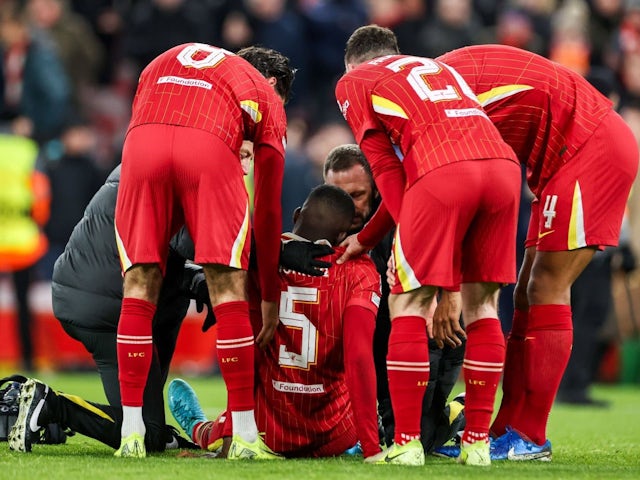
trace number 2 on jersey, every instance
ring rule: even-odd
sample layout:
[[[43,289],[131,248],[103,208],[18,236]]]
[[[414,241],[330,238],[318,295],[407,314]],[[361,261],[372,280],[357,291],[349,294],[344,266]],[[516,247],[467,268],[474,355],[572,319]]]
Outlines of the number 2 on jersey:
[[[452,85],[448,85],[443,89],[431,89],[426,77],[440,73],[443,67],[432,59],[420,57],[408,56],[399,59],[386,65],[386,68],[396,72],[403,70],[409,64],[419,63],[420,65],[412,67],[407,77],[408,82],[421,100],[427,100],[434,102],[461,99],[460,92],[477,103],[479,103],[474,93],[458,72],[452,68],[445,65],[456,81],[457,87]]]

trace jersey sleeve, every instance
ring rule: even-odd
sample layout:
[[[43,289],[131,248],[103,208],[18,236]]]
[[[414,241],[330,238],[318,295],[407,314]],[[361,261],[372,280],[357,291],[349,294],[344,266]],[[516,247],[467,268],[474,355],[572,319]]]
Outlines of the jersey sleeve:
[[[375,313],[360,306],[348,306],[345,311],[343,322],[343,352],[345,364],[345,374],[355,421],[357,434],[361,444],[365,458],[380,452],[376,403],[376,375],[373,357],[373,338],[375,327]]]
[[[255,105],[242,106],[244,111],[251,111],[251,108],[257,108],[257,114],[260,121],[256,125],[256,131],[254,140],[254,148],[261,145],[268,146],[280,153],[284,159],[286,143],[286,133],[287,125],[286,114],[282,102],[275,93],[268,92],[268,99],[265,103],[265,108]]]
[[[381,131],[370,130],[363,138],[360,142],[361,149],[371,166],[372,173],[377,187],[386,206],[386,207],[397,224],[399,217],[406,184],[406,175],[402,163],[398,157],[387,135]]]
[[[359,306],[371,311],[376,315],[379,307],[381,291],[380,282],[380,276],[372,260],[367,256],[361,256],[347,262],[350,270],[347,274],[351,281],[349,297],[344,307]]]
[[[279,297],[278,267],[280,247],[280,237],[282,228],[281,197],[284,168],[286,125],[286,117],[283,104],[271,87],[265,84],[263,90],[259,90],[258,102],[241,102],[242,110],[251,114],[256,126],[254,137],[254,230],[258,273],[262,299],[266,301],[277,301]]]
[[[381,202],[375,212],[357,235],[357,239],[363,246],[372,248],[379,244],[388,232],[395,226],[395,222],[389,213],[383,201]]]
[[[258,273],[262,299],[266,301],[277,301],[280,294],[280,286],[278,274],[278,268],[280,249],[280,239],[282,227],[281,202],[280,203],[284,170],[284,157],[283,152],[265,144],[259,144],[255,150],[254,180],[255,184],[254,209],[254,232]]]
[[[343,116],[351,129],[357,143],[359,144],[366,133],[371,130],[383,130],[376,118],[372,107],[371,96],[366,87],[362,82],[356,82],[345,76],[338,82],[335,92],[337,102]]]

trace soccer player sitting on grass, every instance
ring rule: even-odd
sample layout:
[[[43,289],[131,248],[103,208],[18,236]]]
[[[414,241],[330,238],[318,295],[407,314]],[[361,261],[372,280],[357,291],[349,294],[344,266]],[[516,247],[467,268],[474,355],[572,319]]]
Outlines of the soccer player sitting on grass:
[[[256,417],[259,431],[264,433],[264,442],[274,452],[287,457],[322,457],[339,455],[360,441],[364,456],[370,457],[380,452],[376,405],[375,373],[372,350],[373,335],[380,294],[380,277],[371,258],[362,256],[340,265],[335,264],[321,277],[313,277],[282,269],[279,278],[280,302],[279,321],[273,341],[263,350],[256,349],[257,384],[255,393]],[[337,244],[345,237],[354,217],[354,205],[349,195],[337,187],[322,185],[312,191],[302,207],[295,212],[293,233],[283,235],[283,239],[305,239],[311,242]],[[207,420],[192,389],[183,380],[174,380],[169,387],[169,404],[172,413],[185,432],[204,449],[215,450],[223,446],[222,456],[229,450],[232,418],[225,412],[214,421]],[[253,295],[252,323],[256,331],[261,326],[257,298]],[[344,251],[336,247],[336,252],[323,260],[334,261]],[[230,450],[238,448],[235,441]],[[224,350],[220,358],[227,359]]]
[[[22,387],[19,399],[18,419],[9,434],[9,445],[12,450],[29,452],[41,433],[41,427],[54,423],[95,439],[115,449],[119,447],[122,418],[117,372],[116,335],[122,295],[122,279],[113,229],[114,213],[121,169],[117,166],[86,208],[84,217],[75,228],[63,254],[57,260],[53,273],[52,294],[54,314],[69,335],[82,343],[92,355],[98,368],[108,404],[97,403],[57,391],[37,379],[28,379]],[[145,437],[146,451],[161,452],[167,448],[194,447],[165,422],[165,405],[163,392],[179,330],[192,298],[201,309],[208,301],[207,287],[201,267],[184,262],[193,257],[193,242],[182,231],[172,240],[166,272],[154,322],[153,339],[154,344],[153,357],[144,393],[146,406],[143,413],[148,428]],[[308,242],[290,242],[283,246],[280,262],[290,268],[315,275],[313,254],[326,254],[333,249],[318,244],[307,249]],[[240,160],[244,173],[248,171],[253,154],[251,142],[245,142],[240,152]],[[203,330],[216,321],[209,307]]]
[[[462,344],[456,347],[446,345],[440,349],[434,339],[429,339],[429,350],[431,374],[423,400],[420,437],[425,453],[430,453],[436,448],[441,446],[464,427],[463,397],[459,397],[447,406],[447,400],[459,376],[463,361],[466,339],[460,336]],[[324,183],[342,188],[353,198],[356,212],[349,234],[358,233],[375,212],[380,202],[380,197],[374,181],[369,164],[357,144],[344,144],[333,148],[328,154],[323,167]],[[387,279],[387,263],[391,254],[394,231],[392,228],[383,239],[371,249],[369,253],[381,276],[381,299],[376,321],[373,349],[377,383],[378,410],[384,432],[385,445],[391,446],[394,434],[394,420],[389,392],[386,363],[390,325],[388,302],[389,294],[389,285]]]

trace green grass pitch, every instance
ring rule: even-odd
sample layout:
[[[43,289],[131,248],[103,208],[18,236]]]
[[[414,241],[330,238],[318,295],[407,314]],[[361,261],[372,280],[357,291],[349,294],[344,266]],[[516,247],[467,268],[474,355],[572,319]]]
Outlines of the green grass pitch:
[[[0,443],[0,480],[29,479],[55,480],[86,479],[92,480],[113,479],[170,479],[181,480],[220,479],[225,480],[248,479],[252,480],[281,479],[327,480],[340,479],[356,480],[363,479],[451,479],[484,478],[499,479],[544,478],[563,479],[640,478],[640,388],[636,386],[597,386],[593,395],[611,401],[611,407],[607,409],[555,405],[550,418],[548,433],[553,445],[553,461],[549,463],[529,463],[495,462],[491,467],[482,469],[457,465],[453,460],[428,457],[423,468],[409,467],[364,465],[361,458],[337,458],[317,460],[288,460],[281,462],[228,462],[207,458],[178,458],[176,451],[151,455],[145,459],[115,459],[112,449],[80,435],[73,436],[63,445],[35,445],[29,454],[10,452],[6,443]],[[56,389],[79,395],[103,403],[105,399],[97,374],[75,374],[47,373],[38,377]],[[213,417],[224,408],[225,398],[224,385],[220,377],[193,378],[183,377],[191,383],[200,396],[206,414]],[[168,421],[175,424],[171,415],[167,412]],[[454,393],[462,389],[461,383]]]

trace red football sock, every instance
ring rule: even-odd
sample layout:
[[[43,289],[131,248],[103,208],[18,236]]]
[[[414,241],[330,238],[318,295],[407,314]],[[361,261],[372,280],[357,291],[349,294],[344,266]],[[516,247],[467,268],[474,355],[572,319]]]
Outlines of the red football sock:
[[[402,445],[409,441],[420,437],[420,426],[423,397],[428,383],[430,370],[429,363],[428,341],[426,331],[426,322],[424,318],[415,316],[407,316],[394,318],[391,323],[391,331],[388,344],[387,365],[389,387],[395,421],[394,443]]]
[[[143,395],[152,359],[153,351],[152,324],[156,309],[155,305],[144,300],[125,297],[122,302],[121,311],[117,331],[117,357],[118,361],[121,402],[123,406],[139,407],[143,405]]]
[[[532,305],[529,311],[529,326],[526,333],[525,358],[526,395],[523,412],[513,423],[514,428],[528,436],[535,444],[542,445],[546,440],[546,426],[552,406],[571,353],[573,334],[571,306],[567,305]]]
[[[198,423],[194,426],[193,431],[191,437],[194,443],[196,443],[202,450],[207,450],[208,444],[208,439],[215,422],[210,420]]]
[[[254,355],[255,341],[249,319],[248,301],[236,301],[221,304],[213,308],[217,323],[217,357],[220,370],[228,392],[228,411],[246,411],[254,409]]]
[[[507,426],[512,426],[513,419],[519,416],[525,400],[526,392],[524,369],[524,355],[525,336],[528,319],[528,311],[515,310],[512,324],[512,328],[507,340],[506,354],[502,387],[503,395],[498,413],[491,426],[491,432],[496,437],[505,434]]]
[[[209,446],[222,439],[232,435],[232,424],[231,417],[224,411],[215,420],[198,423],[194,428],[192,440],[203,449],[207,450]]]
[[[505,355],[505,343],[500,324],[497,318],[483,318],[470,323],[466,328],[467,338],[463,369],[466,393],[465,402],[465,412],[466,424],[462,440],[466,443],[472,443],[479,440],[487,440],[496,392],[502,373]]]

